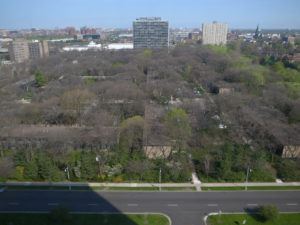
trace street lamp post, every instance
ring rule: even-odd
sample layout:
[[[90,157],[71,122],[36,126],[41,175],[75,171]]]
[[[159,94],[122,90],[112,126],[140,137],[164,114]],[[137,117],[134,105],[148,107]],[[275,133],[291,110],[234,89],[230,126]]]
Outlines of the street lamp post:
[[[159,174],[159,191],[161,191],[161,172],[162,172],[160,167]]]
[[[98,156],[96,156],[95,160],[96,158],[96,162],[98,162],[98,175],[100,178],[101,173],[100,172],[100,157]]]
[[[248,183],[249,173],[253,170],[251,170],[249,165],[248,164],[246,177],[245,188],[246,192],[248,188]]]
[[[67,177],[69,181],[69,190],[71,190],[70,179],[69,169],[68,166],[65,168],[65,171],[67,175]]]

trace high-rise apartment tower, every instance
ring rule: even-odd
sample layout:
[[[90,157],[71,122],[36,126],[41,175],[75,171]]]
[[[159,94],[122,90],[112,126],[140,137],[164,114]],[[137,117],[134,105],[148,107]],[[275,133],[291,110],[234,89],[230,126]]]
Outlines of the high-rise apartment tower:
[[[147,48],[152,49],[167,48],[169,45],[169,25],[167,21],[162,21],[161,18],[157,17],[145,17],[143,18],[139,18],[135,21],[133,23],[133,40],[134,48]]]
[[[228,26],[227,24],[214,22],[213,23],[209,23],[205,24],[202,25],[202,43],[205,45],[209,44],[213,45],[217,45],[226,44],[227,40]]]

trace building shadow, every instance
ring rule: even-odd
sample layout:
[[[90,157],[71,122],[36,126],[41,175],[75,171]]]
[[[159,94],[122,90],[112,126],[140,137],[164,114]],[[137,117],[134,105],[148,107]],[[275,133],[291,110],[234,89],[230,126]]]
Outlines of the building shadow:
[[[57,190],[6,190],[0,194],[0,225],[32,225],[37,223],[31,218],[30,213],[36,213],[43,216],[46,218],[43,224],[68,225],[70,224],[75,225],[89,225],[93,224],[102,225],[139,225],[130,216],[129,214],[125,214],[108,200],[102,196],[101,192],[91,191],[93,190],[81,191]],[[26,214],[20,222],[19,213]],[[58,221],[54,221],[56,216],[58,217]],[[57,214],[53,216],[53,212]],[[82,217],[83,214],[87,216]]]

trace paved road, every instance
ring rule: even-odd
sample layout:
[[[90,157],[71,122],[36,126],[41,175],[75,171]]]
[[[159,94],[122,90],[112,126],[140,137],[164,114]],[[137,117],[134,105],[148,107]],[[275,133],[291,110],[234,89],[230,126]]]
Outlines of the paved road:
[[[198,225],[203,224],[203,218],[206,213],[222,211],[223,212],[241,212],[245,210],[243,209],[256,207],[257,205],[271,203],[277,205],[281,211],[291,212],[300,212],[300,191],[267,191],[229,192],[106,192],[72,191],[5,191],[0,194],[0,211],[47,211],[61,204],[68,206],[71,211],[82,212],[163,212],[171,217],[173,225]]]

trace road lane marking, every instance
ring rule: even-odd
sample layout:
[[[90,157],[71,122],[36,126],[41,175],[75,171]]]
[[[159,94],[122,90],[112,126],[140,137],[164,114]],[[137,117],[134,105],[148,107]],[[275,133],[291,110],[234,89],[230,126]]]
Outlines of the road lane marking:
[[[7,204],[11,205],[19,205],[19,203],[17,202],[11,202]]]
[[[59,204],[57,203],[48,203],[49,206],[57,206]]]
[[[135,207],[139,205],[135,203],[134,203],[129,203],[128,206],[133,207]]]
[[[178,204],[168,204],[169,207],[178,207]]]
[[[247,206],[258,206],[258,204],[254,203],[251,203],[247,204]]]
[[[92,206],[97,206],[97,204],[95,203],[90,203],[87,205]]]
[[[208,204],[209,207],[217,207],[219,205],[217,204]]]
[[[285,205],[292,206],[297,206],[299,204],[297,203],[288,203]]]

